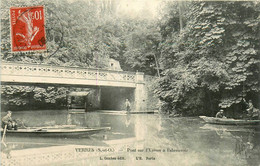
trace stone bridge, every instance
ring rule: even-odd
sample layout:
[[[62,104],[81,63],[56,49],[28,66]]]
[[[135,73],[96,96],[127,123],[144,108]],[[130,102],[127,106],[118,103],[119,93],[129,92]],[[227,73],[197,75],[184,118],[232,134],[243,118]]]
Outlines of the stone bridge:
[[[59,86],[76,86],[101,88],[103,87],[110,88],[114,87],[115,88],[119,87],[122,88],[129,88],[133,89],[134,96],[133,98],[136,111],[144,109],[143,101],[147,100],[146,99],[145,94],[145,89],[144,74],[139,72],[134,73],[132,72],[119,71],[90,68],[73,67],[63,66],[59,66],[40,64],[16,63],[5,62],[1,62],[1,84],[22,85],[37,85],[44,84],[50,86],[54,85]]]

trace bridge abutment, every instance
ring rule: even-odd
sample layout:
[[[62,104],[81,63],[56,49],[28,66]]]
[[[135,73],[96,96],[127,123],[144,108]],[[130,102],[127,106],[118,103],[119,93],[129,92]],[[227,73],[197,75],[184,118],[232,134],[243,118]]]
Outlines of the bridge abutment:
[[[133,110],[139,112],[143,111],[146,111],[146,100],[147,98],[145,88],[144,73],[137,72],[136,75],[136,80],[135,97],[134,96],[135,104],[135,110]]]

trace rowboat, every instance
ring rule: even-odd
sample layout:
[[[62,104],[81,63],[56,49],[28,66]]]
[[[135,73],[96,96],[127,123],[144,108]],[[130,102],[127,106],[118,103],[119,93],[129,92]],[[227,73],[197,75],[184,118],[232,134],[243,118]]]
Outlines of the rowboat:
[[[29,128],[14,130],[7,130],[6,133],[7,136],[14,136],[33,137],[82,137],[89,136],[96,133],[103,131],[104,131],[112,129],[110,127],[94,128],[60,128],[52,127],[48,128],[44,127],[39,127],[35,128]],[[1,129],[1,134],[3,133],[3,129]]]
[[[205,116],[198,116],[201,118],[207,123],[214,124],[229,125],[253,125],[260,124],[260,120],[250,120],[238,119],[222,118],[209,117]]]

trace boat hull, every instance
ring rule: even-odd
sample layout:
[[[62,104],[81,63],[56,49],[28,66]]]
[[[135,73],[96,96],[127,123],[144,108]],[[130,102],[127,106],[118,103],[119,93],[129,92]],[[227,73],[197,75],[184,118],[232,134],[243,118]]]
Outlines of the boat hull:
[[[52,128],[48,129],[42,128],[32,128],[13,130],[7,130],[6,133],[7,136],[11,136],[28,137],[86,137],[99,132],[108,130],[112,129],[109,127],[105,127],[103,128],[87,128],[69,129],[58,129]],[[2,131],[1,129],[1,135],[3,132]]]
[[[200,118],[201,118],[207,123],[213,124],[228,125],[256,125],[260,124],[260,120],[244,120],[224,118],[216,118],[212,117],[200,116]]]

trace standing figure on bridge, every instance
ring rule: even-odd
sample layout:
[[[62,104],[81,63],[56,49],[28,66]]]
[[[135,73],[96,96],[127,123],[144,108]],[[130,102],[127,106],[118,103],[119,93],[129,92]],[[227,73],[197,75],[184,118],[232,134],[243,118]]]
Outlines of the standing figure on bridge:
[[[126,99],[125,104],[126,110],[128,114],[130,111],[130,107],[131,105],[128,99]]]

